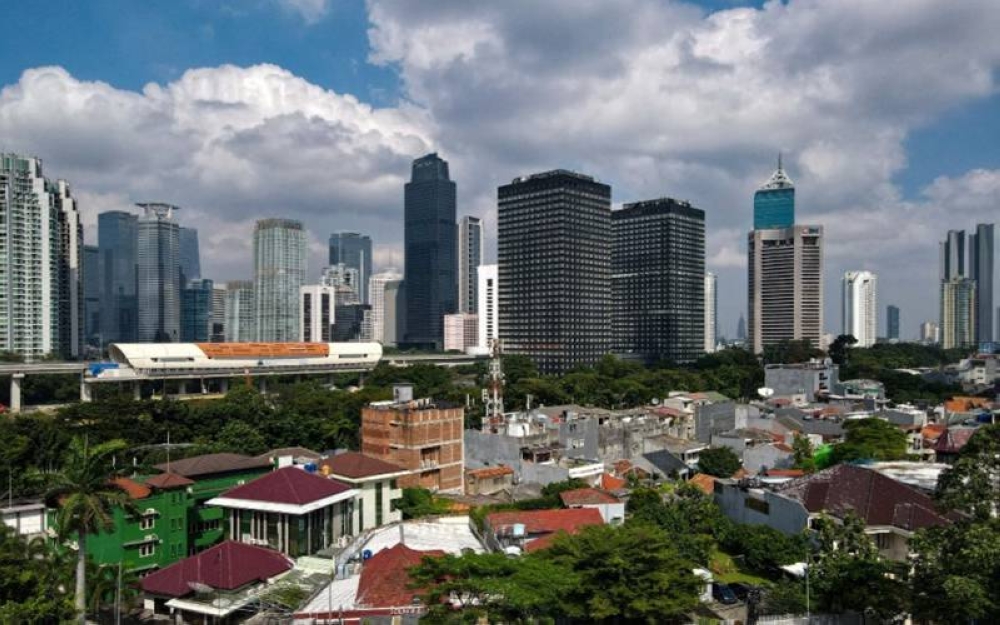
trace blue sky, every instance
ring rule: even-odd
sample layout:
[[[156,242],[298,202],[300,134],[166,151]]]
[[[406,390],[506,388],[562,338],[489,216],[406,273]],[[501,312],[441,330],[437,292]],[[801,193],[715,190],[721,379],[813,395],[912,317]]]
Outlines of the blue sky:
[[[972,229],[978,221],[995,221],[1000,200],[1000,5],[994,0],[911,0],[905,10],[879,0],[792,0],[781,2],[630,0],[504,0],[176,0],[172,2],[38,0],[16,6],[16,25],[0,41],[0,148],[42,156],[48,175],[68,178],[80,200],[91,241],[96,213],[151,199],[182,204],[182,222],[200,228],[205,271],[220,281],[248,277],[250,231],[255,218],[287,215],[304,220],[313,242],[312,273],[321,271],[324,241],[332,230],[373,232],[378,266],[401,268],[401,196],[410,160],[434,149],[448,159],[459,186],[460,212],[484,216],[492,251],[496,187],[518,175],[553,167],[574,167],[612,184],[615,203],[666,195],[689,200],[707,211],[709,268],[719,274],[721,331],[730,335],[745,304],[745,238],[754,187],[768,177],[779,149],[797,186],[799,220],[824,224],[827,232],[826,328],[838,332],[839,276],[847,269],[871,269],[880,274],[879,305],[900,304],[904,334],[913,336],[920,321],[936,318],[936,245],[948,228]]]

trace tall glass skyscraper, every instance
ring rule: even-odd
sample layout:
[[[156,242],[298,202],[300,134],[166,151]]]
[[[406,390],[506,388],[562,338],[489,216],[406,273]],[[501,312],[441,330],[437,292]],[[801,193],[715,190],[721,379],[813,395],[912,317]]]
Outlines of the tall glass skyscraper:
[[[358,296],[363,304],[371,303],[368,282],[372,275],[372,241],[369,236],[350,232],[332,233],[329,240],[329,265],[334,266],[342,264],[357,271],[358,275]]]
[[[102,269],[100,250],[98,246],[90,245],[85,245],[83,249],[83,269],[84,327],[84,338],[85,344],[100,348],[100,336],[101,332],[100,317],[100,305]]]
[[[976,303],[977,307],[976,322],[976,339],[978,343],[994,341],[993,314],[994,250],[994,224],[978,224],[974,235],[970,235],[970,262],[971,278],[976,281]]]
[[[137,204],[145,211],[138,221],[137,252],[137,284],[138,338],[139,342],[176,342],[180,340],[180,309],[181,303],[179,261],[179,227],[172,217],[177,206],[161,203]]]
[[[254,287],[256,340],[270,342],[298,342],[300,321],[299,300],[300,287],[305,283],[307,249],[307,237],[301,222],[284,219],[263,219],[256,223],[254,234]]]
[[[477,276],[478,268],[482,263],[483,241],[483,230],[480,218],[471,216],[464,216],[459,223],[458,238],[458,260],[459,282],[458,288],[459,312],[474,314],[478,312],[478,283]]]
[[[859,347],[870,347],[876,343],[877,333],[877,275],[868,271],[847,271],[842,280],[842,334],[854,336]]]
[[[887,338],[890,340],[898,340],[900,337],[900,321],[899,317],[900,313],[900,309],[894,305],[889,305],[887,308]]]
[[[443,315],[456,312],[458,304],[456,246],[456,184],[450,180],[448,164],[435,153],[417,159],[413,162],[411,180],[405,185],[404,202],[404,238],[405,276],[407,304],[406,316],[407,324],[405,344],[439,349],[443,347]]]
[[[795,190],[792,182],[783,169],[781,157],[779,154],[778,168],[767,182],[757,190],[754,196],[754,230],[764,229],[786,228],[795,224]]]
[[[224,329],[226,342],[251,342],[256,340],[256,331],[255,326],[256,310],[253,293],[254,285],[253,281],[231,281],[226,284]]]
[[[611,214],[613,235],[611,284],[613,302],[612,325],[614,336],[614,352],[625,358],[635,358],[649,365],[663,361],[682,363],[696,361],[706,350],[706,332],[705,215],[703,210],[693,207],[689,203],[667,198],[627,204]]]
[[[100,302],[101,339],[103,343],[118,342],[136,342],[138,338],[137,279],[138,216],[124,211],[107,211],[98,215],[98,246],[101,257],[101,285]]]
[[[612,232],[611,187],[588,176],[564,170],[555,170],[516,179],[498,189],[499,334],[505,353],[529,356],[544,374],[562,374],[578,366],[592,366],[611,351],[612,343]],[[697,297],[701,297],[703,267],[699,270]],[[701,321],[699,316],[697,331],[698,348],[701,340]]]
[[[214,299],[214,286],[212,280],[202,279],[189,280],[182,292],[182,319],[181,340],[185,342],[208,342],[211,336]]]
[[[201,278],[200,267],[200,256],[198,232],[195,228],[179,227],[179,248],[180,270],[182,284],[185,285],[191,280],[195,280]]]

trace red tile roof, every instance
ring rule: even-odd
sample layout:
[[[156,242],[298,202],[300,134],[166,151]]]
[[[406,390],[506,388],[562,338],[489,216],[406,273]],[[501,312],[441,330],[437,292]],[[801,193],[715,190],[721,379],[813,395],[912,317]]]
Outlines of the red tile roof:
[[[928,442],[934,442],[938,440],[943,433],[947,430],[947,426],[943,424],[926,424],[921,430],[922,437]]]
[[[396,473],[405,472],[404,468],[384,461],[380,459],[357,452],[345,452],[326,458],[319,463],[320,471],[326,474],[356,479]]]
[[[505,465],[494,467],[486,467],[478,469],[469,470],[465,471],[468,476],[477,479],[487,479],[501,477],[507,475],[512,475],[514,472],[512,468]]]
[[[610,491],[622,489],[627,487],[627,480],[616,477],[606,472],[601,476],[601,488]]]
[[[290,466],[271,472],[245,484],[224,492],[221,497],[232,499],[238,499],[296,505],[304,505],[351,490],[350,486],[339,481],[322,477],[294,466]]]
[[[175,597],[183,597],[193,592],[192,583],[203,584],[217,590],[235,590],[253,582],[264,581],[291,569],[295,562],[275,550],[231,541],[227,541],[146,576],[139,582],[145,593]]]
[[[271,468],[271,463],[266,459],[252,458],[244,455],[231,453],[218,453],[214,454],[207,454],[155,465],[155,468],[165,472],[173,472],[189,478],[220,473]]]
[[[839,465],[829,469],[791,481],[779,487],[778,492],[797,500],[811,513],[826,512],[839,517],[852,513],[858,516],[868,525],[896,526],[910,531],[926,527],[945,525],[952,522],[936,510],[934,503],[927,495],[876,471],[852,465]]]
[[[126,493],[132,499],[144,499],[151,495],[151,490],[146,486],[126,477],[115,477],[110,482]]]
[[[195,483],[194,481],[172,472],[155,475],[150,477],[145,480],[145,484],[163,490],[186,487]]]
[[[599,511],[594,508],[573,508],[570,509],[495,512],[487,516],[487,520],[491,528],[495,529],[502,526],[511,526],[517,524],[523,524],[527,535],[552,533],[562,531],[574,533],[581,527],[603,524],[603,519]]]
[[[937,440],[934,446],[934,450],[939,453],[958,453],[963,449],[977,430],[977,428],[967,427],[959,427],[955,428],[948,428],[944,432]]]
[[[689,483],[698,488],[707,494],[712,494],[714,491],[715,478],[709,474],[699,473],[693,476],[689,481]]]
[[[444,555],[444,551],[416,551],[403,544],[397,544],[390,548],[381,550],[364,563],[361,573],[355,601],[357,605],[369,608],[411,606],[415,595],[420,594],[420,589],[410,588],[411,580],[407,570],[420,563],[424,556],[439,557]]]
[[[580,488],[559,493],[564,506],[569,507],[619,503],[618,499],[607,493],[594,488]]]
[[[772,469],[767,469],[766,475],[770,477],[791,477],[793,478],[805,476],[805,471],[798,469]]]

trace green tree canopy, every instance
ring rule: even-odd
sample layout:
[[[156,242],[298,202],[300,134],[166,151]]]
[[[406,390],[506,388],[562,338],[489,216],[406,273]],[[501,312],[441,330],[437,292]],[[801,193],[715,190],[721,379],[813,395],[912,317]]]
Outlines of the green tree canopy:
[[[699,455],[698,467],[699,471],[716,477],[727,478],[735,474],[742,467],[742,462],[738,455],[731,449],[727,447],[718,447],[704,450]]]
[[[905,433],[898,427],[877,417],[848,421],[844,424],[845,434],[844,442],[835,446],[832,453],[834,462],[839,463],[857,460],[874,460],[883,461],[904,459],[907,454],[907,441]]]

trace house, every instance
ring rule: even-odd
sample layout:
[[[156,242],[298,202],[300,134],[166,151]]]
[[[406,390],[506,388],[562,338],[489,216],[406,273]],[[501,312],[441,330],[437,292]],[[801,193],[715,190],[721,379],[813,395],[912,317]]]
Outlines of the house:
[[[485,467],[478,469],[466,469],[465,489],[467,495],[493,495],[505,491],[512,491],[514,483],[514,469],[508,466],[503,465],[492,467]]]
[[[312,473],[295,466],[289,466],[265,475],[245,484],[229,490],[210,500],[207,504],[223,509],[226,516],[227,539],[255,545],[266,545],[293,558],[312,554],[340,543],[342,539],[356,534],[355,517],[355,502],[361,492],[347,484]]]
[[[513,553],[519,553],[547,548],[559,532],[566,532],[572,534],[587,526],[604,524],[604,520],[600,512],[593,508],[572,508],[567,509],[497,512],[487,515],[484,524],[484,536],[488,547]]]
[[[12,529],[19,535],[29,537],[44,535],[49,525],[44,502],[31,500],[27,501],[20,501],[16,500],[8,502],[0,508],[0,521]]]
[[[827,396],[838,383],[839,375],[839,367],[827,359],[814,359],[806,363],[782,364],[765,365],[765,387],[772,389],[774,397],[804,397],[806,401],[813,401]]]
[[[342,452],[324,459],[318,465],[320,475],[335,479],[359,491],[360,497],[357,507],[356,532],[362,532],[371,528],[400,521],[403,516],[394,503],[402,498],[402,492],[398,484],[398,479],[411,473],[396,465],[358,452]]]
[[[643,442],[648,451],[642,457],[665,476],[676,475],[683,479],[695,474],[697,470],[700,453],[710,446],[699,442],[664,436],[657,436]]]
[[[274,550],[232,541],[227,541],[194,555],[148,575],[139,582],[144,596],[144,608],[155,615],[170,616],[180,622],[238,623],[246,619],[244,608],[256,602],[258,593],[265,587],[289,572],[294,564],[290,558]]]
[[[884,557],[903,562],[909,555],[908,541],[918,529],[951,524],[951,518],[938,511],[933,501],[927,494],[872,469],[853,465],[839,465],[829,469],[779,484],[769,485],[759,480],[716,480],[714,495],[715,501],[729,518],[738,523],[767,525],[787,534],[797,534],[813,526],[813,521],[824,514],[842,519],[850,513],[864,521],[866,534],[872,537]]]
[[[598,510],[605,524],[617,525],[624,522],[625,514],[625,502],[606,492],[593,488],[580,488],[560,493],[560,498],[565,508],[589,508]]]
[[[708,495],[712,495],[714,491],[715,481],[715,477],[711,475],[703,473],[696,473],[689,481],[689,483]]]
[[[299,464],[304,465],[310,463],[318,463],[323,457],[321,453],[302,447],[287,447],[283,448],[274,449],[259,455],[255,458],[266,460],[275,468],[281,468],[295,464]]]
[[[946,428],[936,441],[934,445],[934,449],[936,462],[948,464],[953,464],[957,459],[961,451],[977,431],[977,427],[956,426]]]

